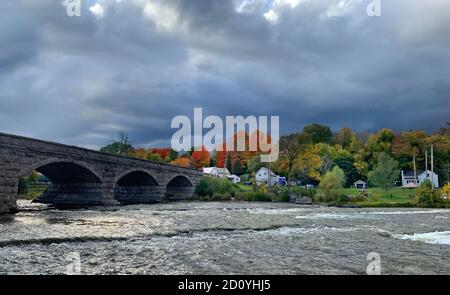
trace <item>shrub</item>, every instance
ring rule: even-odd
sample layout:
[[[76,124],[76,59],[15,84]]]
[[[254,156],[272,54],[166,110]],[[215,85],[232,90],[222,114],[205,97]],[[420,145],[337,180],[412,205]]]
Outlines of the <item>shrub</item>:
[[[443,198],[440,196],[438,190],[434,189],[433,189],[431,181],[427,180],[421,186],[417,191],[416,193],[416,197],[415,201],[418,207],[436,207],[442,205],[444,202]]]
[[[240,192],[236,193],[234,197],[236,201],[249,201],[246,198],[246,193],[244,192]]]
[[[345,181],[345,175],[342,169],[341,169],[337,166],[335,166],[332,171],[327,172],[322,178],[319,185],[324,191],[326,196],[329,197],[334,193],[333,190],[339,189],[343,188],[343,184]]]
[[[217,199],[218,195],[222,195],[226,197],[232,197],[238,189],[236,185],[232,184],[229,180],[219,178],[204,176],[199,183],[196,188],[196,195],[204,197],[206,196],[213,197],[214,194]]]
[[[314,200],[315,202],[322,203],[336,203],[345,202],[347,198],[347,196],[341,192],[337,190],[332,190],[334,191],[329,191],[328,194],[321,194],[315,195]]]
[[[273,200],[272,199],[270,195],[266,193],[256,192],[253,197],[253,201],[265,202],[269,202]]]
[[[274,195],[262,192],[239,192],[235,194],[235,199],[241,201],[250,201],[267,202],[271,202],[271,201],[276,199],[276,195]]]
[[[232,198],[230,194],[228,193],[215,193],[207,200],[214,201],[230,201]]]
[[[300,194],[300,195],[312,198],[313,200],[317,192],[316,189],[311,189],[301,188],[299,192]]]
[[[263,185],[254,186],[255,191],[244,191],[237,185],[232,183],[226,179],[223,179],[214,177],[204,176],[196,188],[196,195],[194,199],[202,201],[226,201],[234,199],[240,201],[250,201],[269,202],[273,201],[280,202],[289,202],[289,197],[287,192],[279,191],[276,193],[270,193]]]
[[[300,196],[314,198],[317,192],[315,189],[307,189],[303,187],[293,186],[292,186],[290,190],[291,190],[291,194],[295,194]],[[278,193],[281,194],[286,194],[287,198],[288,196],[288,188],[287,186],[283,186],[278,188]]]
[[[272,195],[272,201],[277,202],[289,202],[289,196],[287,192],[280,192],[280,191],[275,194]]]
[[[450,183],[446,183],[448,184],[445,184],[441,191],[442,197],[448,200],[450,200]]]

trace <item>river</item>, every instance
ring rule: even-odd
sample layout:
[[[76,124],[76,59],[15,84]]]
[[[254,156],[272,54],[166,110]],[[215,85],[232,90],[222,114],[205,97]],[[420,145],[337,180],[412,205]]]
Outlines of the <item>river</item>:
[[[82,274],[366,274],[367,256],[370,252],[379,253],[382,274],[450,274],[450,210],[441,209],[391,208],[364,209],[305,206],[283,203],[211,202],[189,202],[75,210],[49,210],[20,200],[19,206],[24,210],[15,215],[0,216],[0,274],[63,274],[74,270]]]

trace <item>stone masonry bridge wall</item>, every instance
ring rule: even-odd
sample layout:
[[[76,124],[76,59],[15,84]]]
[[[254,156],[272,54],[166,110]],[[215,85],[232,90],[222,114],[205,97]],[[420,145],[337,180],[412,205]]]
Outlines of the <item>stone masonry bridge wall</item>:
[[[39,201],[57,204],[78,205],[115,205],[121,203],[148,203],[187,199],[193,195],[195,187],[201,179],[202,172],[194,169],[125,157],[112,155],[83,148],[12,135],[0,133],[0,213],[14,212],[17,208],[18,184],[21,177],[29,175],[33,171],[37,171],[49,178],[52,183],[41,197]]]

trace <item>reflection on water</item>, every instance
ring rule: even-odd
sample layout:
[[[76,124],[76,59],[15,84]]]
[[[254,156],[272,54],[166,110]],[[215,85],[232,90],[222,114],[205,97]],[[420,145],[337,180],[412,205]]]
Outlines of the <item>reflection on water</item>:
[[[385,272],[419,274],[450,273],[450,248],[448,242],[450,210],[404,209],[367,209],[333,208],[276,203],[215,202],[209,203],[194,202],[95,208],[63,211],[23,202],[19,205],[27,210],[14,215],[0,217],[0,273],[29,274],[53,274],[64,273],[67,262],[66,256],[75,252],[80,254],[82,273],[89,274],[250,274],[365,274],[367,253],[375,251],[381,254]]]

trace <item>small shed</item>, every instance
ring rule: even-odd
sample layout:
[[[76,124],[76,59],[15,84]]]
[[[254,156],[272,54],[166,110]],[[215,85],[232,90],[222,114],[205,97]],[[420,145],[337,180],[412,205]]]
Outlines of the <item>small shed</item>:
[[[367,183],[361,180],[356,180],[358,181],[354,182],[354,187],[358,189],[366,189],[367,187]]]
[[[238,176],[233,174],[228,176],[227,176],[229,180],[233,183],[239,183],[241,182],[241,178]]]

